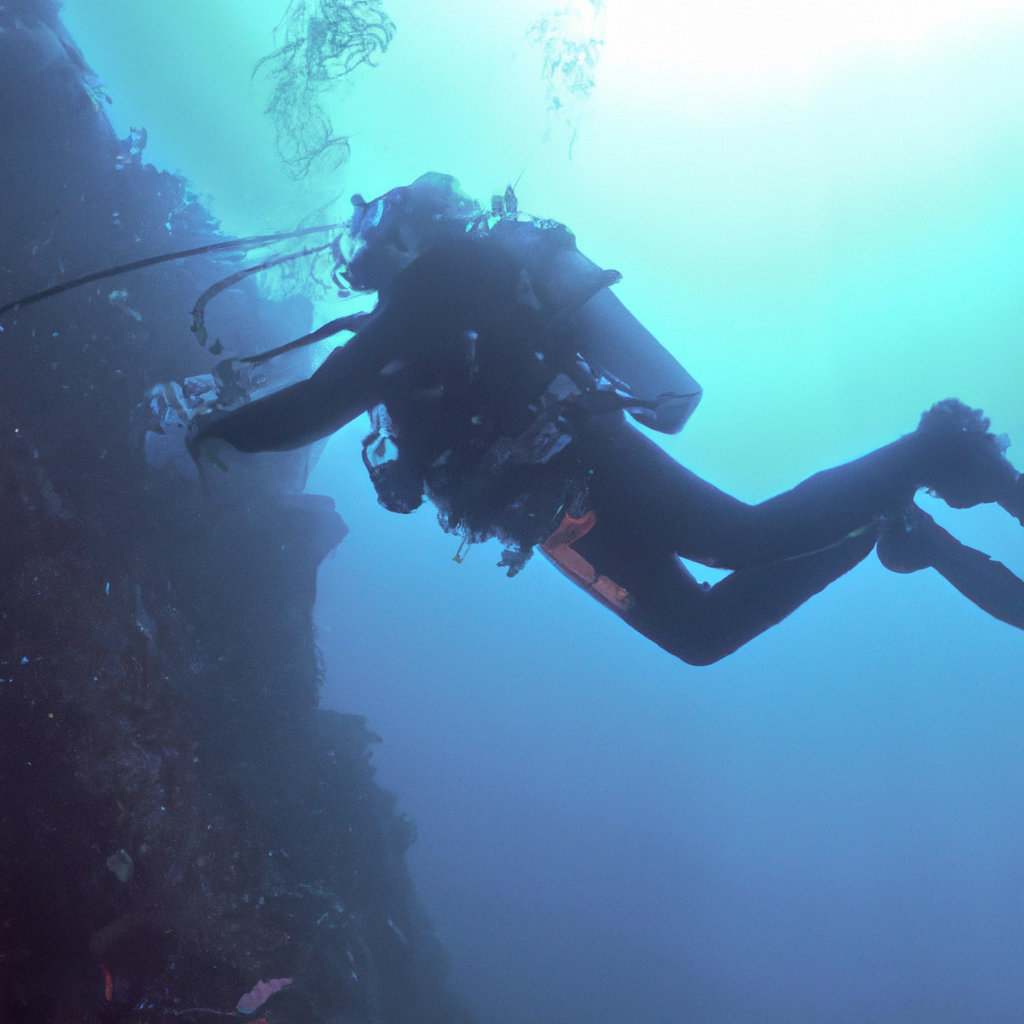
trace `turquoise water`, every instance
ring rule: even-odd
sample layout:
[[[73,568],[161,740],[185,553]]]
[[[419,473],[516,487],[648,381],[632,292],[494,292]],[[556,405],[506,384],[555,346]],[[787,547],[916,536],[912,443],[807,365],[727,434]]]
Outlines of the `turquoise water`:
[[[484,1022],[1010,1021],[1020,1019],[1024,848],[1020,754],[1024,731],[1020,634],[985,617],[931,573],[894,578],[870,560],[780,626],[712,669],[690,669],[648,644],[538,561],[511,582],[495,566],[497,550],[475,548],[462,566],[427,508],[406,519],[380,510],[358,460],[359,422],[332,440],[309,485],[334,497],[352,532],[321,574],[318,617],[328,669],[325,703],[364,714],[383,737],[379,772],[420,826],[412,870],[451,956],[457,985]],[[284,9],[283,2],[67,0],[65,20],[114,100],[109,112],[120,134],[144,124],[150,160],[188,176],[232,233],[285,229],[335,195],[376,194],[430,169],[453,173],[481,200],[517,179],[521,207],[568,223],[585,254],[624,273],[618,294],[706,388],[703,403],[681,436],[658,440],[691,468],[746,500],[758,500],[911,429],[930,402],[954,394],[991,414],[995,427],[1024,444],[1024,7],[1020,3],[675,5],[607,0],[595,28],[606,40],[591,96],[562,116],[548,113],[539,49],[526,35],[547,4],[387,3],[399,31],[378,68],[361,71],[330,107],[338,127],[353,136],[345,174],[295,185],[283,172],[263,110],[266,87],[250,75]],[[953,513],[928,506],[956,534],[1024,572],[1024,532],[998,510]]]

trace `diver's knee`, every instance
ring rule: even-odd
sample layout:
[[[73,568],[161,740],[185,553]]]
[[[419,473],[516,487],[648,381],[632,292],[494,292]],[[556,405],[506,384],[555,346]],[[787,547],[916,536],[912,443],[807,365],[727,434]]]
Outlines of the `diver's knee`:
[[[667,652],[692,667],[706,667],[718,662],[734,652],[738,645],[726,634],[713,628],[697,629],[688,626],[682,628],[655,634],[646,630],[640,630],[645,633]]]
[[[733,647],[702,645],[698,646],[687,646],[671,651],[674,655],[688,665],[695,667],[707,667],[723,659],[733,652]]]
[[[670,593],[646,594],[621,615],[626,623],[670,654],[687,664],[696,667],[708,666],[726,657],[740,645],[730,624],[719,612],[719,603],[712,588],[694,583],[691,588]]]

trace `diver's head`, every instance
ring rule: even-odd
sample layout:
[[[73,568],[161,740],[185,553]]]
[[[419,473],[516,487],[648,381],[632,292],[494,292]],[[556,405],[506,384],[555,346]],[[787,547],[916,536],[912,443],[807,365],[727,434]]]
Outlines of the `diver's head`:
[[[373,200],[365,202],[359,194],[352,196],[354,211],[349,230],[357,248],[343,275],[352,288],[359,291],[381,290],[422,252],[441,241],[463,234],[471,223],[482,215],[479,205],[460,192],[457,180],[449,175],[429,171],[407,186],[396,188]]]

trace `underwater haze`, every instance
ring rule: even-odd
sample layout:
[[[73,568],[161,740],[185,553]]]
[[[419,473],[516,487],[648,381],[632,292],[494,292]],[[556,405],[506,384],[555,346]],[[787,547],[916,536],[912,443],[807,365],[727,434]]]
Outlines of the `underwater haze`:
[[[689,668],[631,630],[538,558],[506,580],[495,542],[472,548],[463,564],[427,505],[405,518],[380,509],[358,454],[367,423],[358,420],[330,440],[306,489],[331,495],[352,532],[320,570],[317,617],[327,673],[323,703],[365,716],[380,736],[379,777],[419,826],[410,868],[451,960],[456,988],[483,1024],[1008,1024],[1024,1018],[1024,637],[970,605],[933,571],[897,577],[870,559],[776,627],[713,668]],[[64,20],[113,100],[108,112],[121,137],[144,125],[149,160],[185,175],[231,233],[285,230],[338,196],[376,195],[430,170],[453,174],[481,202],[515,182],[520,209],[567,223],[587,256],[624,274],[616,293],[704,386],[704,399],[682,434],[657,441],[689,468],[742,499],[755,502],[909,431],[932,402],[956,394],[1017,441],[1008,455],[1024,467],[1024,0],[722,0],[527,0],[512,2],[384,0],[397,33],[376,67],[361,67],[328,102],[335,126],[350,137],[350,160],[334,174],[291,180],[279,157],[256,62],[270,51],[286,0],[65,0]],[[921,500],[957,536],[1024,573],[1024,530],[997,508],[958,512]],[[592,89],[543,75],[554,29],[596,44]]]

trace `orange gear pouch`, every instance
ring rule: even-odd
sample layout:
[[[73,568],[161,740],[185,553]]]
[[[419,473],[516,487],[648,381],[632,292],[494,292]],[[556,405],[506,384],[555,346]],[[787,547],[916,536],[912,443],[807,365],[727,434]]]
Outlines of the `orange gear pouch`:
[[[542,553],[571,580],[608,608],[620,615],[624,614],[633,606],[633,599],[626,589],[620,586],[608,577],[597,573],[593,566],[581,555],[572,548],[573,544],[588,533],[596,524],[596,514],[591,510],[578,519],[565,515],[560,525],[541,546]]]

